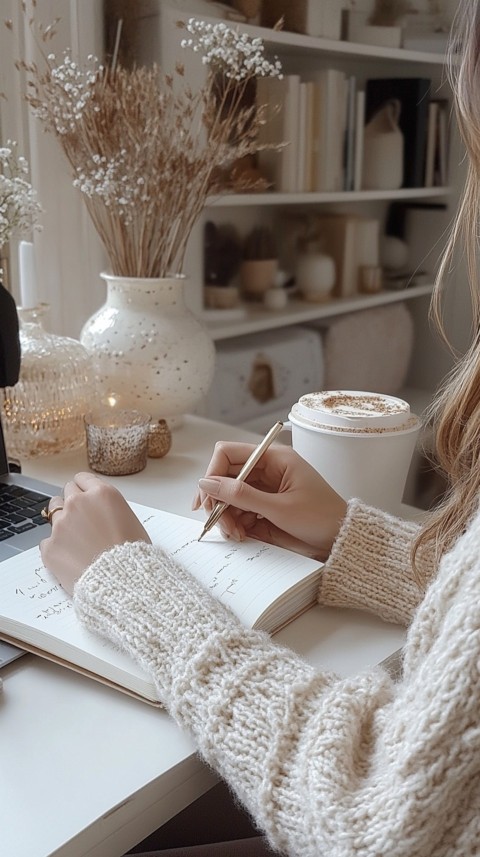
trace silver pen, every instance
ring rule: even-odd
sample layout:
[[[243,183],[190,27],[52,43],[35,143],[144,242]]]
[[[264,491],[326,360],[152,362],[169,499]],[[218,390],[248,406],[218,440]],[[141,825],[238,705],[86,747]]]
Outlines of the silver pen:
[[[264,453],[279,434],[283,427],[283,422],[279,421],[272,427],[261,442],[254,450],[245,463],[236,478],[237,481],[245,481],[248,476],[260,459]],[[198,541],[200,541],[219,520],[223,513],[228,507],[229,503],[218,501],[207,520]]]

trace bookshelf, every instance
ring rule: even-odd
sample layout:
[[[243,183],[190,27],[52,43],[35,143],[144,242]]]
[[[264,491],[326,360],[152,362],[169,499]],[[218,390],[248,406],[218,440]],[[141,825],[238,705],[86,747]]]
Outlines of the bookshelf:
[[[339,203],[352,202],[356,203],[381,201],[426,200],[447,197],[451,194],[451,187],[432,187],[428,188],[405,188],[391,191],[381,190],[293,193],[269,192],[264,193],[228,195],[217,200],[211,199],[210,206],[216,208],[220,207],[267,206],[320,205],[328,203]]]
[[[260,305],[253,304],[247,305],[245,317],[237,320],[227,321],[218,320],[210,322],[209,329],[215,342],[249,334],[327,319],[379,306],[384,306],[402,301],[413,301],[421,297],[430,297],[434,284],[424,284],[397,290],[385,291],[370,295],[355,295],[350,298],[334,299],[324,303],[314,304],[292,298],[285,309],[273,312]]]
[[[186,272],[191,281],[190,306],[205,321],[215,342],[221,343],[233,338],[320,320],[326,324],[338,316],[406,301],[414,321],[415,343],[407,385],[410,390],[418,390],[421,401],[426,403],[450,366],[450,359],[428,325],[428,310],[433,284],[435,261],[441,253],[444,238],[455,207],[457,192],[462,180],[462,154],[457,134],[450,141],[450,166],[449,183],[445,186],[421,187],[403,187],[397,190],[350,190],[237,194],[211,200],[191,238],[186,260]],[[212,311],[205,311],[203,303],[203,227],[207,219],[218,225],[232,223],[243,236],[253,224],[267,224],[278,230],[283,216],[335,212],[377,218],[385,225],[391,203],[411,203],[418,204],[441,204],[444,212],[426,223],[421,237],[431,270],[420,284],[397,290],[330,300],[326,303],[312,304],[292,295],[285,310],[269,310],[261,305],[246,304],[241,317],[233,318],[219,310],[212,321]],[[308,75],[313,69],[341,69],[348,75],[356,75],[361,87],[373,77],[428,77],[432,80],[431,97],[449,99],[448,85],[445,80],[443,54],[329,40],[283,31],[277,31],[241,23],[241,28],[252,36],[262,38],[269,54],[279,56],[286,74]],[[146,62],[158,61],[164,69],[172,68],[179,56],[186,59],[180,48],[181,33],[175,26],[177,21],[195,15],[213,23],[219,19],[206,13],[210,4],[196,0],[148,0],[148,12],[138,14],[136,42],[141,46],[140,59]],[[186,75],[193,81],[198,71],[187,64]]]

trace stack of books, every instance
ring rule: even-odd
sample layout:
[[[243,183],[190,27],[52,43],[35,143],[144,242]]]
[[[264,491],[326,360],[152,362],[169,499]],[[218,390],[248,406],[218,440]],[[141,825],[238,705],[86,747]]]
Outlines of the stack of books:
[[[404,136],[404,168],[403,187],[421,187],[446,186],[448,179],[448,104],[445,99],[431,98],[432,81],[427,78],[371,78],[360,87],[356,77],[334,68],[318,70],[308,81],[295,74],[287,74],[282,78],[261,78],[257,83],[256,103],[265,106],[265,121],[259,136],[258,166],[274,191],[288,193],[357,191],[362,189],[364,126],[386,101],[395,98],[401,102],[400,128]],[[276,149],[261,149],[265,145],[276,145]]]
[[[364,91],[357,91],[356,78],[336,69],[330,68],[319,71],[312,80],[303,80],[296,74],[286,75],[282,78],[261,78],[257,83],[257,104],[266,106],[266,120],[259,139],[259,145],[275,144],[280,147],[276,150],[260,150],[258,158],[259,167],[276,192],[323,192],[361,189],[361,159],[364,119]]]

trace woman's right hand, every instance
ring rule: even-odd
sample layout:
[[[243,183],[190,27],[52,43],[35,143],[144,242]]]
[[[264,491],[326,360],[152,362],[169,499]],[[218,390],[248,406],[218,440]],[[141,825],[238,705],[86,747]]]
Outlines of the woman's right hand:
[[[254,448],[252,444],[221,441],[217,443],[205,477],[199,481],[199,488],[191,508],[195,510],[203,506],[208,514],[218,499],[230,505],[222,515],[219,525],[225,535],[237,539],[248,537],[259,539],[324,561],[328,556],[346,512],[346,503],[310,465],[288,446],[275,444],[269,447],[248,477],[248,482],[239,482],[235,478]]]

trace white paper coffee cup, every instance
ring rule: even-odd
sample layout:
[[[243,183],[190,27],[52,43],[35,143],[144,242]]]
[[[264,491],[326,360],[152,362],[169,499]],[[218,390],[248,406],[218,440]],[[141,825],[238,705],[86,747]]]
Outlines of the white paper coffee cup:
[[[314,392],[303,396],[292,407],[289,417],[292,433],[292,447],[311,464],[344,499],[359,497],[367,503],[390,512],[398,513],[413,452],[421,425],[420,419],[412,413],[407,402],[399,398],[371,392],[342,390]]]

